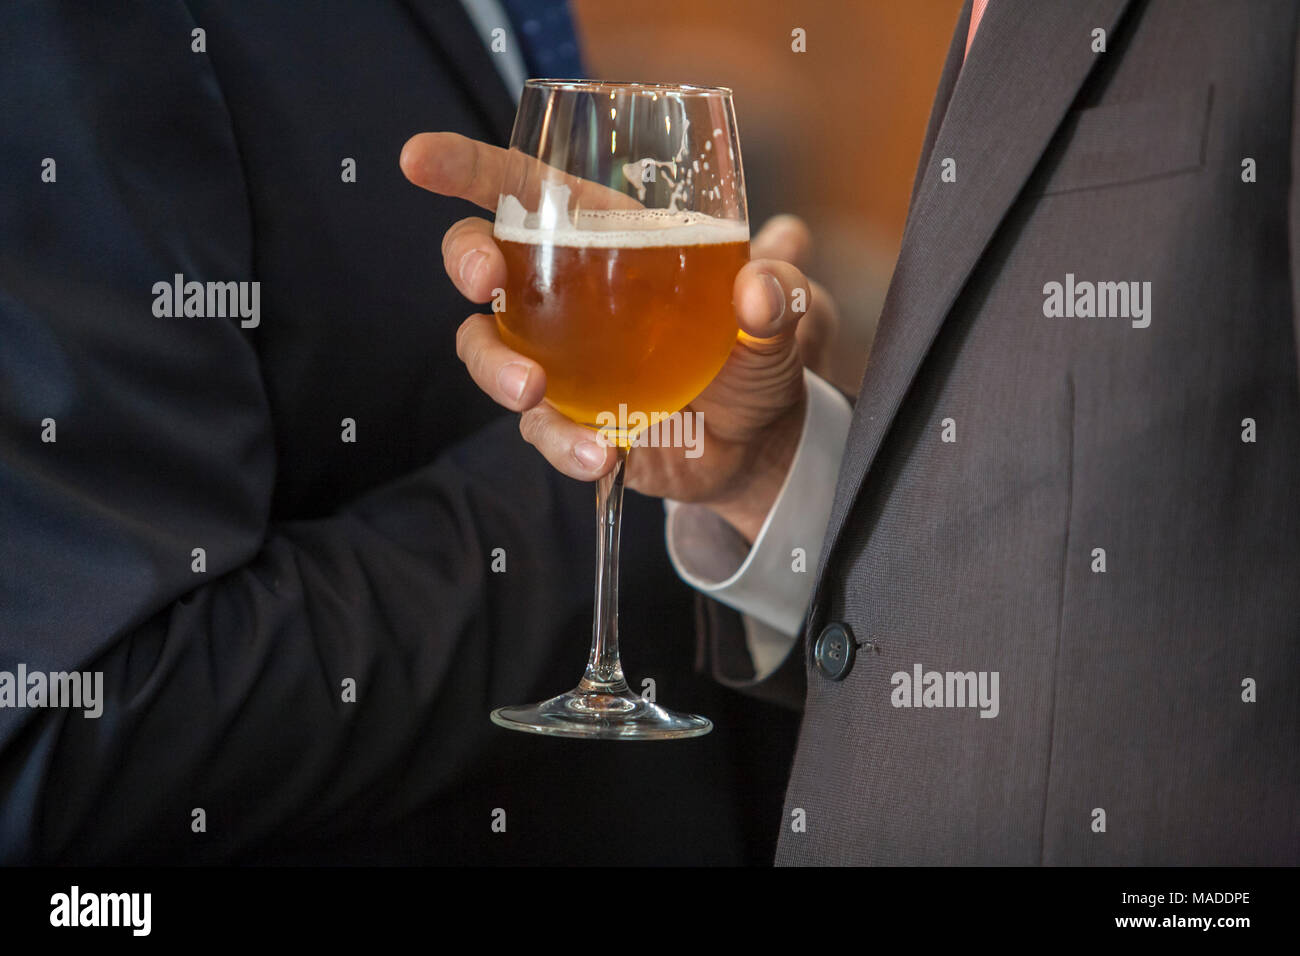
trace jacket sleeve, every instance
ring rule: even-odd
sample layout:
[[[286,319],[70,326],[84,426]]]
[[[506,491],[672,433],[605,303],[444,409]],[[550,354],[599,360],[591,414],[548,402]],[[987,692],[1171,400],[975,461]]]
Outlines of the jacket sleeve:
[[[377,827],[450,785],[489,728],[487,709],[524,691],[518,682],[552,653],[555,635],[589,608],[589,577],[556,555],[589,554],[589,490],[557,476],[523,444],[510,420],[404,479],[366,495],[331,517],[283,525],[268,520],[276,463],[269,410],[249,329],[233,318],[168,315],[154,288],[174,280],[253,282],[252,227],[231,124],[205,56],[191,50],[192,22],[178,4],[9,3],[0,14],[0,76],[5,118],[0,130],[0,435],[0,673],[100,671],[103,713],[93,718],[76,709],[0,706],[0,862],[234,860],[269,833],[329,836],[359,803]],[[214,838],[193,841],[191,821],[201,807]]]
[[[805,647],[802,638],[795,639],[793,645],[782,661],[770,674],[757,677],[747,644],[742,615],[734,609],[698,593],[696,599],[696,669],[724,685],[753,697],[797,711],[803,710],[806,692]]]

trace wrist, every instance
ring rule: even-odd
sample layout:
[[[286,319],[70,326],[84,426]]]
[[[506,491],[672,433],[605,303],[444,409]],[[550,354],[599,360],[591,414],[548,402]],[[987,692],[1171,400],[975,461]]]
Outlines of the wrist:
[[[797,402],[758,434],[750,446],[739,471],[748,477],[732,494],[706,504],[710,509],[730,525],[751,545],[756,540],[784,485],[793,463],[804,429],[808,400],[807,391],[803,390]]]

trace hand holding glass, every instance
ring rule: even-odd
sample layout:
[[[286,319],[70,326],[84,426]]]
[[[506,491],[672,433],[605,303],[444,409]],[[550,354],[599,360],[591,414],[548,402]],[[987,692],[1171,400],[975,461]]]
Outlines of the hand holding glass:
[[[546,400],[570,419],[596,430],[617,448],[617,464],[597,483],[598,553],[593,641],[586,671],[576,689],[537,704],[498,708],[492,721],[511,729],[562,736],[625,739],[660,739],[699,736],[713,727],[704,717],[674,713],[630,691],[620,663],[617,623],[619,524],[627,454],[638,428],[684,409],[720,371],[736,342],[737,328],[731,300],[734,278],[750,257],[742,167],[730,91],[720,88],[530,80],[521,95],[493,230],[508,270],[503,309],[496,314],[502,341],[547,370]]]

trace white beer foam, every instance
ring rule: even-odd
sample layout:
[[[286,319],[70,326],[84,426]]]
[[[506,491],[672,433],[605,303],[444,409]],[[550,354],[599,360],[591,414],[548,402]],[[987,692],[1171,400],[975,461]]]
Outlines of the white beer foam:
[[[529,214],[514,196],[504,195],[499,200],[494,236],[499,239],[527,244],[546,244],[580,248],[636,248],[702,245],[750,241],[748,225],[743,222],[715,218],[702,213],[655,209],[583,210],[578,213],[575,225],[566,214],[548,215],[559,203],[542,202],[543,210]]]

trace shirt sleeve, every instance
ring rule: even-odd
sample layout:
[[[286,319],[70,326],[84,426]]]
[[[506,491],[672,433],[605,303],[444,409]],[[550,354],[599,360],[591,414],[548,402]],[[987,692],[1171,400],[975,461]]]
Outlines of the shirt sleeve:
[[[834,388],[812,372],[804,370],[808,397],[803,431],[790,470],[772,508],[751,547],[737,531],[705,506],[665,500],[667,553],[678,575],[699,592],[742,613],[746,643],[757,681],[772,673],[783,661],[799,635],[814,581],[852,412],[848,401]]]

